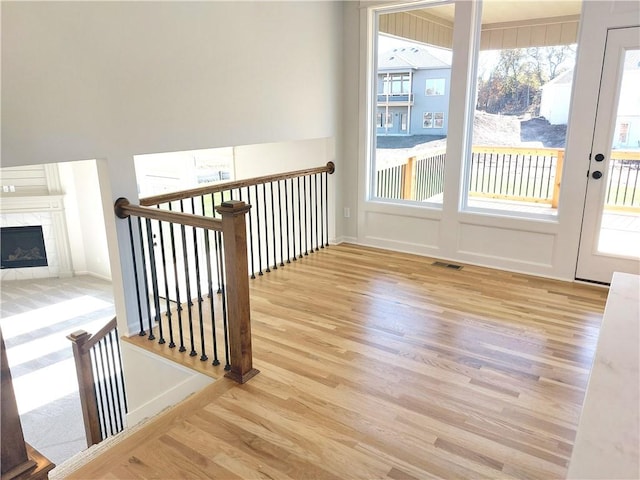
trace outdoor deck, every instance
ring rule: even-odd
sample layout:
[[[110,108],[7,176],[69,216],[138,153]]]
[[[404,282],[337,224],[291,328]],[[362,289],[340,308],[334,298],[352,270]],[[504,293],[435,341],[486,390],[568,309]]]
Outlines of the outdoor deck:
[[[429,258],[347,245],[328,247],[251,282],[254,364],[262,372],[243,386],[224,379],[154,420],[68,478],[103,478],[387,478],[391,479],[462,478],[565,478],[608,289],[550,280],[471,266],[458,270],[434,266]]]

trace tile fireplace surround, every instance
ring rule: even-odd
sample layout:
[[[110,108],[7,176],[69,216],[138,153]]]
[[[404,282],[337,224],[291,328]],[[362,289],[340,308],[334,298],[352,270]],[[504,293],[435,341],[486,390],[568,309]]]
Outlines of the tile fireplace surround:
[[[32,196],[3,196],[0,200],[0,227],[32,226],[42,226],[48,265],[49,266],[21,268],[1,269],[1,280],[19,280],[39,278],[68,277],[72,276],[71,257],[64,208],[63,195],[36,195]]]

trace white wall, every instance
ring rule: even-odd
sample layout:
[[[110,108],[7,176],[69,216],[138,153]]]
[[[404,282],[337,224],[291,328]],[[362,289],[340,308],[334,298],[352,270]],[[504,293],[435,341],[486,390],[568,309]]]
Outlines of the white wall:
[[[337,137],[341,109],[338,101],[341,84],[342,5],[334,2],[1,2],[2,78],[2,165],[10,166],[97,159],[102,198],[106,212],[121,195],[135,200],[137,196],[133,155],[229,146]],[[107,214],[105,221],[110,250],[116,310],[122,333],[127,333],[127,321],[135,324],[136,304],[132,265],[125,254],[129,250],[126,223]]]
[[[65,194],[65,212],[66,216],[74,275],[90,275],[107,280],[111,280],[106,230],[98,176],[95,160],[85,160],[58,164],[60,176]]]
[[[126,388],[128,407],[127,426],[131,427],[143,420],[157,414],[168,407],[178,403],[190,395],[213,383],[214,379],[188,368],[149,352],[126,342],[122,342],[122,356],[126,374]]]

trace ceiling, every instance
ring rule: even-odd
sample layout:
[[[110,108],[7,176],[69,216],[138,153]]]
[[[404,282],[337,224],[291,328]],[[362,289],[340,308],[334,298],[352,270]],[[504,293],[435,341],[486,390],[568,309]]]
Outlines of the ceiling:
[[[582,0],[495,0],[483,0],[482,25],[505,23],[514,23],[535,24],[535,19],[546,19],[556,17],[579,16],[581,11]],[[449,24],[453,24],[454,10],[454,3],[449,3],[411,11],[411,13],[420,16],[438,17]]]

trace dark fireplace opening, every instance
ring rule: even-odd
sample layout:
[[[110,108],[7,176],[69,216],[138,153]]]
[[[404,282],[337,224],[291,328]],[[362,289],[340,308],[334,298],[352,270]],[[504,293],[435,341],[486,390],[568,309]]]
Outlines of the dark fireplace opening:
[[[0,228],[0,247],[1,269],[47,266],[47,261],[42,226],[22,226],[20,227],[4,227]]]

